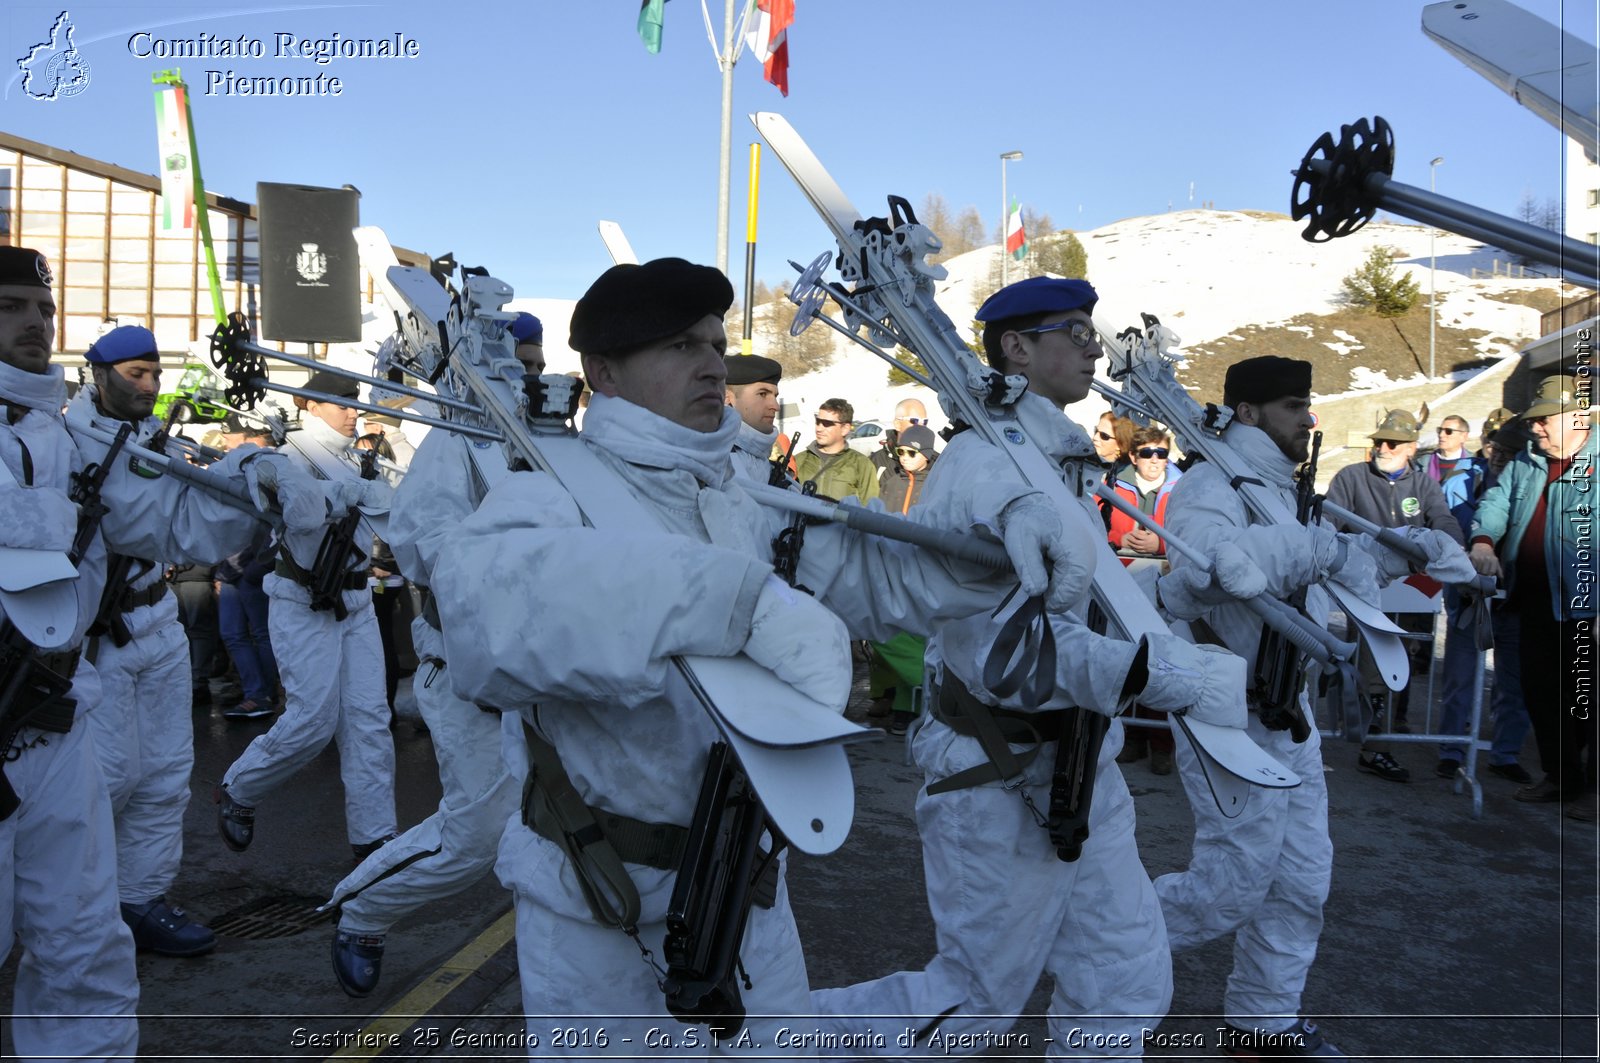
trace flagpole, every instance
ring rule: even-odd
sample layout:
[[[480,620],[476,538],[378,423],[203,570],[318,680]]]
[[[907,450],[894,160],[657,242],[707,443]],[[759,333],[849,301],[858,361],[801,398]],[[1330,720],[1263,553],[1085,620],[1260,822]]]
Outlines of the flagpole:
[[[726,275],[728,267],[728,246],[730,222],[731,146],[733,79],[735,60],[734,16],[735,0],[725,0],[723,49],[719,61],[722,78],[716,265]]]

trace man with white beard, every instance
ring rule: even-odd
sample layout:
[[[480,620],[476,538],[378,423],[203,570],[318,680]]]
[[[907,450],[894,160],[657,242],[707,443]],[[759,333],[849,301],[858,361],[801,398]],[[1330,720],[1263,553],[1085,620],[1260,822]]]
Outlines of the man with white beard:
[[[712,1052],[709,1033],[667,1018],[658,967],[683,844],[718,731],[705,711],[672,682],[674,655],[747,656],[815,701],[840,711],[850,687],[848,637],[876,637],[993,607],[1014,580],[831,524],[809,529],[796,576],[816,597],[797,591],[772,575],[769,544],[784,517],[764,511],[732,482],[732,449],[742,421],[726,403],[725,314],[734,292],[721,271],[672,258],[608,269],[577,302],[569,334],[594,393],[581,434],[588,453],[641,510],[621,523],[596,512],[587,526],[571,493],[550,474],[514,473],[498,484],[440,552],[433,580],[453,686],[460,697],[520,714],[538,770],[502,840],[497,871],[516,898],[519,967],[526,1015],[565,1015],[573,1026],[604,1026],[605,1043],[574,1043],[564,1050],[577,1055],[656,1053],[702,1055]],[[769,894],[750,910],[737,960],[748,1030],[754,1041],[770,1046],[783,1017],[809,1013],[809,983],[780,863],[773,862]],[[1014,481],[973,485],[972,512],[1001,535],[1028,594],[1077,593],[1086,576],[1057,520],[1041,519],[1038,493]],[[537,1055],[561,1054],[564,1046],[541,1043]],[[593,827],[563,829],[572,817],[587,818]],[[632,926],[616,912],[638,911]]]
[[[1464,534],[1449,507],[1439,483],[1413,464],[1421,424],[1404,410],[1391,410],[1372,434],[1372,455],[1369,461],[1340,469],[1331,480],[1326,495],[1328,501],[1384,528],[1425,528],[1439,530],[1459,547],[1464,546]],[[1358,756],[1358,769],[1390,781],[1408,782],[1410,771],[1393,758],[1389,742],[1367,740]],[[1382,726],[1382,709],[1389,694],[1368,653],[1363,649],[1361,667],[1363,684],[1374,705],[1374,731]],[[1395,694],[1391,722],[1395,732],[1408,733],[1409,688]],[[1433,631],[1434,614],[1400,614],[1395,621],[1418,634]],[[1432,642],[1428,642],[1423,653],[1412,658],[1421,661],[1420,673],[1432,665]],[[1451,764],[1446,777],[1453,777],[1455,765]]]

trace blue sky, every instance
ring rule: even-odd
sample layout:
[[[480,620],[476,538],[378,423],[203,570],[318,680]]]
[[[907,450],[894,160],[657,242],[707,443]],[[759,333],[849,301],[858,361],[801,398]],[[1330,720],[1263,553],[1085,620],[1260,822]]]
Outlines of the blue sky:
[[[212,191],[253,201],[257,180],[361,188],[363,223],[382,225],[397,244],[487,266],[524,296],[575,298],[610,263],[595,227],[602,217],[620,222],[639,255],[714,261],[721,83],[698,2],[670,0],[662,53],[650,56],[634,34],[637,0],[336,4],[101,3],[69,5],[92,82],[79,96],[40,103],[22,94],[14,61],[47,33],[62,4],[10,0],[1,18],[4,89],[0,129],[146,173],[157,170],[150,73],[178,65],[190,85],[205,181]],[[1000,211],[1000,152],[1024,151],[1008,168],[1009,191],[1062,226],[1088,230],[1120,219],[1199,205],[1288,212],[1292,170],[1319,134],[1364,116],[1383,115],[1396,130],[1396,180],[1426,188],[1435,155],[1439,192],[1509,215],[1527,193],[1542,201],[1563,196],[1563,138],[1422,35],[1420,0],[988,0],[796,0],[788,99],[762,79],[759,65],[747,58],[735,70],[730,274],[743,276],[749,111],[784,112],[863,211],[881,213],[888,192],[916,203],[936,191],[957,209],[974,204],[992,228]],[[757,275],[771,284],[831,245],[825,231],[770,153],[763,156]],[[416,59],[337,59],[326,65],[270,57],[277,32],[303,37],[406,35],[421,51]],[[251,77],[334,75],[343,81],[342,96],[287,98],[205,95],[207,69]],[[265,41],[268,59],[164,59],[131,55],[129,38],[143,30],[160,39],[245,36]],[[1522,6],[1591,42],[1597,38],[1595,0],[1519,0]],[[722,1],[711,0],[720,38]]]

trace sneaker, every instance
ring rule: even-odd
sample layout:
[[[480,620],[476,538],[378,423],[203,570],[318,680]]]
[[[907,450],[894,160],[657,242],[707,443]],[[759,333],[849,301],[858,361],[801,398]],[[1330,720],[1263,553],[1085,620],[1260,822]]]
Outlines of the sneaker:
[[[1166,750],[1151,749],[1150,756],[1150,768],[1153,774],[1162,776],[1171,774],[1173,770],[1173,753]]]
[[[1358,755],[1358,769],[1391,781],[1400,782],[1409,782],[1409,770],[1402,766],[1388,752],[1378,751],[1369,755]]]
[[[1345,1054],[1323,1038],[1317,1025],[1303,1018],[1298,1024],[1280,1032],[1270,1032],[1259,1030],[1244,1030],[1228,1025],[1220,1035],[1222,1052],[1226,1057],[1249,1060],[1302,1057],[1318,1057],[1345,1058]]]
[[[1451,758],[1441,758],[1436,765],[1435,772],[1438,777],[1452,781],[1456,776],[1461,766],[1461,761]]]
[[[1514,761],[1507,764],[1491,764],[1486,769],[1488,773],[1526,786],[1533,784],[1533,779],[1530,773],[1518,763]]]
[[[352,843],[352,851],[358,864],[387,843],[398,836],[394,832],[380,838],[364,843]]]
[[[385,938],[384,934],[364,934],[336,929],[332,947],[332,962],[335,976],[341,988],[351,997],[364,997],[370,994],[379,981]]]
[[[1600,801],[1600,795],[1590,794],[1568,802],[1565,812],[1566,817],[1580,822],[1595,823],[1597,819],[1597,814],[1600,810],[1597,806]]]
[[[906,734],[911,722],[915,717],[914,713],[896,711],[891,713],[890,721],[886,726],[886,733],[892,736],[902,736]]]
[[[230,708],[224,709],[221,714],[226,718],[233,719],[241,719],[256,718],[271,715],[273,711],[272,706],[247,698]]]
[[[233,800],[224,787],[216,789],[214,800],[218,803],[218,820],[219,830],[226,845],[233,851],[241,852],[247,849],[253,839],[255,808],[239,804]]]
[[[167,904],[164,897],[159,897],[143,905],[121,904],[121,916],[133,933],[136,948],[174,957],[191,957],[203,955],[214,950],[218,941],[211,929],[191,920],[183,908]]]
[[[1562,801],[1566,798],[1560,787],[1547,775],[1544,779],[1535,784],[1525,786],[1519,789],[1513,796],[1518,801],[1533,803],[1549,803]]]

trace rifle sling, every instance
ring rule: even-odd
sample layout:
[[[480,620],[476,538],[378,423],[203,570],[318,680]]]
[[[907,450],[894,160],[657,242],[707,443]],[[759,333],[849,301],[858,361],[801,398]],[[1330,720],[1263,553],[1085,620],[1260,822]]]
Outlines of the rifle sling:
[[[309,590],[312,580],[312,574],[297,564],[285,551],[277,559],[274,569],[275,574],[288,579]],[[362,568],[345,573],[341,585],[343,590],[359,590],[368,587],[369,570]]]
[[[5,766],[12,758],[12,747],[21,731],[29,728],[45,732],[63,734],[70,731],[75,720],[76,702],[70,697],[45,688],[33,687],[35,697],[25,700],[22,691],[12,705],[0,706],[0,822],[8,819],[21,804],[5,776]],[[50,674],[68,690],[80,658],[80,650],[73,650],[46,654],[30,649],[30,659],[18,663],[16,667],[41,669]]]
[[[592,914],[602,924],[627,930],[636,926],[640,911],[640,896],[624,865],[630,863],[665,870],[679,869],[688,833],[687,828],[672,823],[651,823],[585,804],[562,765],[557,750],[524,720],[523,731],[530,758],[530,770],[523,792],[521,818],[524,825],[561,848],[571,862]],[[778,862],[772,859],[753,888],[754,904],[769,909],[775,904]]]
[[[975,698],[960,680],[946,670],[931,708],[933,715],[958,734],[976,738],[988,761],[928,785],[928,794],[936,794],[983,785],[995,781],[1008,782],[1019,777],[1037,755],[1040,743],[1059,740],[1067,709],[1028,713],[989,706]],[[1011,751],[1011,744],[1029,745],[1033,747],[1019,753]]]

